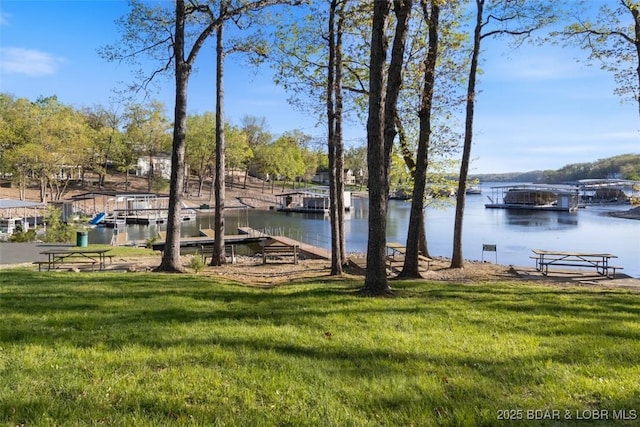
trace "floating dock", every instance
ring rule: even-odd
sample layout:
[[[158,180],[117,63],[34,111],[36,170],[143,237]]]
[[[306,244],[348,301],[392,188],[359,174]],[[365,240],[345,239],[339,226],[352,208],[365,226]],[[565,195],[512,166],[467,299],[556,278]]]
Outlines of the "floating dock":
[[[297,241],[288,237],[284,236],[271,235],[248,227],[239,227],[237,235],[225,235],[225,244],[246,244],[269,241],[275,241],[289,245],[297,245],[299,249],[299,253],[308,258],[315,259],[331,259],[331,252],[323,248]],[[200,236],[184,237],[180,237],[180,248],[211,246],[215,243],[215,235],[214,230],[208,229],[200,229]],[[156,242],[152,245],[153,250],[164,251],[165,246],[166,232],[161,232],[160,237],[162,239]]]
[[[486,208],[518,209],[535,210],[563,211],[574,212],[580,207],[584,207],[595,204],[624,204],[629,203],[631,199],[640,197],[640,181],[616,179],[584,179],[564,184],[519,184],[491,187],[491,196],[487,196],[491,203],[485,204]]]
[[[491,187],[492,195],[488,197],[490,203],[485,204],[485,208],[534,210],[576,212],[579,206],[579,187],[570,185],[526,184],[514,185]]]
[[[572,183],[580,188],[580,203],[582,208],[590,205],[613,204],[624,204],[629,203],[631,199],[640,197],[640,181],[617,179],[583,179]]]
[[[306,213],[329,215],[330,201],[328,190],[322,189],[314,189],[316,190],[299,191],[284,193],[276,196],[277,203],[276,210],[283,212]],[[350,211],[351,207],[351,192],[344,190],[344,207],[345,211]]]

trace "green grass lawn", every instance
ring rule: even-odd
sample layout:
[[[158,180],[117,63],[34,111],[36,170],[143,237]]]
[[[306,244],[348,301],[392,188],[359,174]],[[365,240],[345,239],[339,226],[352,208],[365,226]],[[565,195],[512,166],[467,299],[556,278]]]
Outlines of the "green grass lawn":
[[[97,425],[357,426],[592,425],[637,425],[640,421],[640,293],[589,288],[553,288],[512,283],[463,285],[410,281],[393,283],[397,295],[392,298],[363,298],[354,292],[361,283],[347,279],[260,289],[220,282],[207,276],[142,273],[43,273],[21,270],[2,270],[0,277],[0,425]]]

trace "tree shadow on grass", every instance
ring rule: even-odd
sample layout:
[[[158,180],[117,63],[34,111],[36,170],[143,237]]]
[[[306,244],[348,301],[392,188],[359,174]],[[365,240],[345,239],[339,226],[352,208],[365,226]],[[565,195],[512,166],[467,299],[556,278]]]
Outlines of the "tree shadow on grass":
[[[0,288],[0,345],[16,346],[36,344],[46,348],[104,348],[107,353],[140,347],[150,371],[156,368],[159,353],[171,368],[199,366],[203,369],[222,369],[233,373],[234,366],[222,356],[216,357],[216,350],[235,355],[246,365],[254,365],[263,376],[272,376],[276,370],[309,369],[305,376],[314,377],[313,369],[318,367],[347,384],[397,383],[402,385],[390,393],[374,393],[355,405],[371,406],[398,413],[419,413],[419,408],[438,408],[449,420],[465,399],[471,399],[475,404],[498,408],[514,408],[522,404],[523,394],[544,394],[544,384],[557,382],[558,365],[565,376],[580,377],[593,366],[598,370],[629,370],[640,364],[639,327],[621,327],[637,325],[640,295],[623,292],[505,286],[475,286],[421,282],[400,283],[394,299],[362,299],[353,294],[354,282],[284,287],[265,290],[218,283],[206,277],[145,274],[82,275],[66,274],[28,274],[24,272],[6,275]],[[592,390],[571,399],[577,407],[632,408],[639,405],[638,386],[614,398]],[[507,352],[505,345],[514,345],[518,351]],[[402,340],[410,340],[411,346],[402,345]],[[474,403],[464,408],[474,411]]]

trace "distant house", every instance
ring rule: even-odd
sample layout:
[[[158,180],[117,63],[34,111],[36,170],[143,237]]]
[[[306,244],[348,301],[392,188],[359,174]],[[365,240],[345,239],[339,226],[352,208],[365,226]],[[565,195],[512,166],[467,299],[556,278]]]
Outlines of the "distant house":
[[[325,185],[329,184],[329,171],[320,171],[312,178],[312,182]],[[343,171],[343,177],[345,185],[356,185],[356,177],[352,169],[345,168]]]
[[[171,154],[167,153],[161,153],[152,157],[154,175],[167,179],[171,179]],[[151,169],[149,156],[144,157],[140,157],[137,162],[136,169],[136,176],[148,176]]]
[[[61,167],[55,175],[55,179],[60,180],[80,180],[82,175],[82,166],[68,166],[66,165]]]

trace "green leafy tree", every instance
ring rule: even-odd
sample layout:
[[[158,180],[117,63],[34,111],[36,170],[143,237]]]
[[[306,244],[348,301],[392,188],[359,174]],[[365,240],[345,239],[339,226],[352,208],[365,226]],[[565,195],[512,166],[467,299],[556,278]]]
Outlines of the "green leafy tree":
[[[386,274],[386,231],[389,190],[389,178],[392,148],[396,133],[396,125],[398,98],[402,82],[402,70],[412,5],[412,1],[397,0],[393,2],[396,22],[390,61],[387,67],[386,58],[388,44],[387,29],[391,5],[391,1],[375,1],[373,7],[369,85],[369,114],[367,122],[367,133],[368,149],[367,156],[369,168],[368,182],[369,194],[369,210],[367,256],[367,266],[362,293],[369,295],[382,295],[391,293]]]
[[[423,87],[419,112],[420,126],[418,145],[416,156],[415,166],[412,172],[412,177],[414,182],[410,218],[407,236],[407,249],[401,277],[420,277],[419,266],[420,244],[426,249],[426,237],[424,221],[424,202],[428,162],[428,153],[431,140],[432,116],[435,83],[436,79],[436,68],[438,60],[438,54],[440,31],[440,4],[437,0],[429,2],[430,7],[428,10],[426,1],[422,1],[424,19],[428,26],[428,47],[424,62],[424,70]],[[429,255],[424,250],[423,255]]]
[[[341,274],[346,258],[344,231],[344,155],[343,126],[348,120],[362,117],[365,106],[367,72],[366,61],[367,40],[363,35],[369,27],[369,9],[366,2],[343,0],[313,2],[307,9],[308,13],[300,20],[281,19],[276,34],[276,52],[269,56],[276,71],[275,81],[291,94],[289,103],[327,124],[327,142],[331,231],[331,275]]]
[[[208,112],[201,115],[189,115],[187,118],[187,132],[186,137],[185,160],[191,172],[194,173],[198,180],[198,197],[202,196],[201,195],[205,180],[211,173],[213,167],[215,156],[215,117],[213,113]]]
[[[602,69],[612,73],[617,84],[615,93],[625,99],[630,100],[638,104],[638,110],[640,115],[640,3],[636,0],[609,0],[600,5],[597,12],[588,17],[587,12],[593,9],[594,2],[590,0],[582,0],[575,2],[571,2],[568,13],[573,22],[561,31],[552,32],[552,36],[571,44],[576,45],[589,53],[588,63],[599,63]]]
[[[361,191],[366,183],[368,171],[366,156],[367,156],[367,149],[365,145],[354,146],[347,149],[345,153],[345,167],[354,171],[356,177],[356,181]]]
[[[32,118],[36,113],[36,105],[23,97],[18,99],[8,94],[0,94],[0,167],[3,173],[11,174],[13,183],[19,188],[20,199],[24,199],[27,188],[34,176],[37,145],[32,142],[33,123]]]
[[[279,146],[275,145],[275,141],[268,144],[262,144],[256,147],[255,152],[254,164],[257,169],[257,173],[264,176],[266,178],[263,182],[263,193],[264,191],[264,185],[267,181],[271,182],[271,190],[273,194],[273,187],[276,179],[281,169],[280,163],[283,159],[279,157],[283,154]]]
[[[8,155],[22,181],[20,185],[26,185],[26,181],[22,178],[25,173],[39,181],[41,201],[46,201],[49,197],[53,200],[61,200],[71,179],[77,177],[89,154],[90,144],[86,123],[81,115],[70,107],[62,104],[55,97],[39,98],[27,108],[29,115],[22,128],[23,137],[21,143],[14,146],[17,151]]]
[[[239,127],[228,124],[227,123],[225,132],[226,136],[226,149],[225,158],[227,165],[227,169],[233,173],[237,171],[246,171],[254,155],[253,150],[249,144],[247,134]]]
[[[120,116],[113,110],[109,110],[102,106],[96,106],[92,108],[84,108],[80,112],[84,117],[87,123],[89,130],[90,147],[87,162],[83,171],[88,170],[92,171],[98,175],[98,182],[100,187],[104,186],[107,176],[109,164],[119,160],[120,154],[122,152],[123,138],[120,129]]]
[[[148,191],[152,191],[153,183],[156,176],[156,159],[159,154],[170,151],[171,143],[170,134],[168,133],[171,128],[171,124],[164,114],[164,105],[156,100],[146,105],[136,104],[132,104],[128,106],[124,116],[125,138],[138,154],[147,158],[149,165],[149,171],[147,177],[147,184]]]
[[[463,222],[467,182],[473,137],[473,128],[476,94],[476,85],[482,41],[490,37],[511,36],[516,44],[521,43],[535,31],[550,23],[554,18],[554,4],[521,0],[475,0],[475,22],[473,28],[471,59],[469,67],[466,103],[464,140],[456,199],[456,209],[454,223],[453,251],[450,268],[464,268],[464,262],[462,246]]]
[[[269,144],[273,138],[268,129],[266,119],[253,116],[243,116],[241,123],[241,129],[247,138],[247,142],[253,154],[253,155],[247,164],[244,181],[243,188],[246,188],[246,183],[249,172],[256,173],[262,172],[261,160],[258,154],[260,147],[263,147]]]

